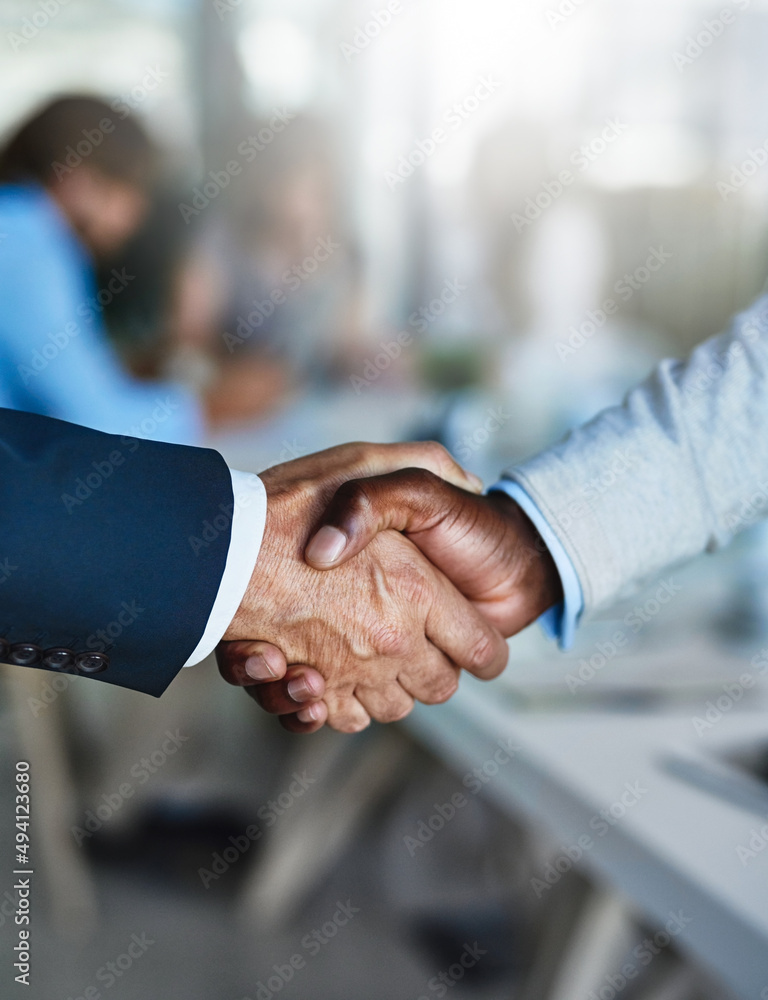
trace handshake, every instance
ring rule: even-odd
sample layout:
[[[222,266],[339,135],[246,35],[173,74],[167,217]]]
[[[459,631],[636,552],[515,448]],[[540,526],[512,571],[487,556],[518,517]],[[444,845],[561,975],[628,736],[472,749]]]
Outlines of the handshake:
[[[387,723],[405,717],[416,702],[442,703],[456,691],[462,668],[482,679],[497,677],[508,663],[506,640],[562,599],[562,588],[555,564],[531,522],[513,500],[499,491],[481,497],[482,482],[460,468],[440,445],[423,443],[394,445],[348,444],[271,468],[261,475],[268,501],[264,541],[246,593],[216,653],[221,673],[230,683],[241,685],[291,732],[313,732],[325,724],[344,732],[359,732],[373,719]]]

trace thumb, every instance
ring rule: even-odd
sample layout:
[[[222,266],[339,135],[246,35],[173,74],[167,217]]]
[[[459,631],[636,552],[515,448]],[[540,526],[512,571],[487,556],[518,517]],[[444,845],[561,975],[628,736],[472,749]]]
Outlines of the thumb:
[[[341,565],[366,547],[377,534],[388,529],[410,533],[429,529],[442,520],[455,501],[457,495],[469,495],[424,469],[405,469],[382,476],[348,481],[337,490],[321,520],[321,525],[307,545],[305,555],[306,563],[322,571]]]

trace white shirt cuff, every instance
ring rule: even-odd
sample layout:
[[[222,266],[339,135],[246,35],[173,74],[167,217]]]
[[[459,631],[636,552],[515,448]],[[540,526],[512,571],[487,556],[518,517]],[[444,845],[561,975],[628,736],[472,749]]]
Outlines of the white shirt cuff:
[[[249,583],[260,550],[266,520],[267,498],[263,483],[257,475],[230,470],[232,480],[233,508],[230,543],[224,573],[204,632],[198,644],[184,666],[194,666],[211,653],[222,638],[239,608]]]
[[[539,622],[548,637],[558,640],[561,649],[566,650],[571,648],[580,616],[584,606],[583,593],[579,579],[570,557],[537,506],[519,483],[505,478],[493,486],[491,490],[504,492],[517,503],[531,521],[549,550],[560,576],[564,595],[564,601],[540,615]]]

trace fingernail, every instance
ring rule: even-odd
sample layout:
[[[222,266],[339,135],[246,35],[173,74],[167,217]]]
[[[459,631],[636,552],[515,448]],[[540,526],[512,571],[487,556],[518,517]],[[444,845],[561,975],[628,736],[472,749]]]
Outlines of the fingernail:
[[[310,723],[318,720],[320,713],[320,708],[318,704],[314,704],[296,713],[296,716],[299,721],[303,723]]]
[[[248,657],[245,662],[245,672],[253,679],[259,681],[265,681],[277,678],[277,673],[262,654],[257,654]]]
[[[479,492],[483,492],[484,488],[484,481],[474,474],[471,473],[467,473],[467,477],[474,488]]]
[[[348,538],[342,531],[332,526],[326,525],[320,528],[308,545],[306,552],[306,558],[317,565],[330,565],[337,561],[347,544]]]
[[[298,677],[291,680],[287,686],[287,691],[290,697],[295,701],[300,703],[312,699],[314,695],[309,685],[304,677]]]

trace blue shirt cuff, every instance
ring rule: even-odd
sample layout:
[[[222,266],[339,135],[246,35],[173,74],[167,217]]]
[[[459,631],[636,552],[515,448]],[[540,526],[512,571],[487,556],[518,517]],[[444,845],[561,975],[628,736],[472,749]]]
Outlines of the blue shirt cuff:
[[[557,639],[561,650],[570,649],[573,643],[578,621],[584,606],[583,593],[576,571],[568,554],[539,509],[524,489],[516,482],[509,479],[502,479],[490,489],[505,493],[518,504],[534,525],[553,558],[561,579],[564,597],[563,602],[551,608],[539,617],[539,622],[548,638]]]

